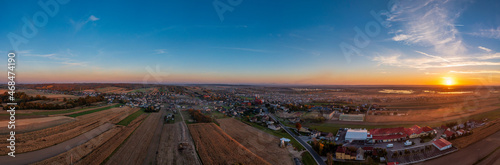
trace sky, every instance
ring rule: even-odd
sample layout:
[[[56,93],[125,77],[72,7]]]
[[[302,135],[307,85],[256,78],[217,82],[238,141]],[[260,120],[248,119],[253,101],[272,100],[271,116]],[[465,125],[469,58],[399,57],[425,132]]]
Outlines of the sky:
[[[373,0],[353,1],[239,0],[194,1],[190,0],[150,1],[145,2],[112,0],[100,1],[40,0],[41,4],[37,1],[4,1],[0,7],[0,54],[8,54],[11,50],[16,52],[16,78],[19,83],[123,82],[132,83],[200,84],[209,83],[244,84],[365,85],[438,85],[450,83],[457,85],[500,85],[500,2],[495,0],[457,1],[426,0],[420,1],[387,1]],[[7,57],[0,59],[1,67],[7,68]]]

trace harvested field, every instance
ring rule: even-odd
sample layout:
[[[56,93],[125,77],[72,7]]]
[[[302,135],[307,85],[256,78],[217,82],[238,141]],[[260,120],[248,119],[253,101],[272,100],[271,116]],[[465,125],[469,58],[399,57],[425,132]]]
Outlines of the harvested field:
[[[73,138],[79,135],[95,128],[105,123],[109,122],[114,124],[121,120],[130,114],[138,110],[138,108],[122,107],[124,108],[114,108],[90,114],[77,117],[75,121],[60,125],[36,131],[28,132],[26,133],[16,134],[16,153],[22,153],[36,150],[54,145],[65,141]],[[0,154],[7,154],[9,148],[0,148]],[[0,144],[1,145],[7,146],[7,141],[1,141]]]
[[[464,148],[476,142],[484,139],[492,134],[496,133],[496,132],[500,131],[500,119],[496,119],[498,120],[488,122],[487,124],[478,128],[474,129],[473,130],[473,134],[468,136],[458,138],[450,141],[455,146],[459,148]]]
[[[365,121],[368,122],[380,123],[387,122],[416,122],[439,121],[444,121],[469,118],[471,116],[478,115],[482,113],[487,113],[493,111],[498,110],[500,102],[500,98],[499,100],[498,97],[491,97],[474,100],[466,101],[462,100],[457,103],[453,104],[444,104],[437,108],[431,109],[419,110],[397,111],[386,111],[389,112],[397,112],[398,114],[402,114],[406,113],[407,115],[400,116],[396,115],[391,116],[389,115],[367,115]]]
[[[290,157],[290,153],[284,148],[279,147],[279,137],[274,136],[257,129],[253,127],[247,125],[237,120],[230,118],[225,119],[217,119],[217,121],[220,125],[220,128],[237,141],[251,151],[265,160],[272,164],[281,164],[286,165],[294,163],[292,157]]]
[[[200,165],[201,163],[197,157],[196,152],[194,149],[192,140],[190,135],[185,126],[182,122],[178,122],[174,124],[164,124],[160,141],[157,158],[157,164],[165,164],[169,165],[182,164],[196,165]],[[186,142],[190,145],[184,149],[180,150],[178,149],[180,142]]]
[[[143,114],[130,123],[127,127],[121,126],[116,126],[122,128],[121,131],[116,134],[106,142],[95,149],[89,154],[82,159],[76,162],[75,164],[77,165],[100,164],[104,161],[120,146],[121,146],[124,141],[131,135],[147,116],[147,114]]]
[[[93,138],[89,141],[74,148],[68,151],[51,158],[35,163],[33,164],[36,165],[44,165],[65,164],[71,164],[79,160],[84,157],[98,147],[110,139],[119,132],[123,129],[123,127],[115,126],[111,129],[94,138]]]
[[[16,118],[16,133],[27,132],[38,130],[51,127],[70,122],[75,121],[75,119],[70,117],[62,116],[44,117],[40,118],[22,119],[17,119],[17,115]],[[6,127],[0,127],[0,134],[7,134],[11,130]],[[1,123],[5,123],[6,126],[8,122],[9,121],[2,121]]]
[[[133,90],[128,90],[124,88],[116,87],[104,87],[106,88],[101,88],[95,89],[96,92],[105,93],[127,93]]]
[[[197,124],[192,124],[188,125],[190,131],[193,138],[199,155],[204,164],[256,164],[260,165],[265,164],[271,164],[260,157],[256,155],[232,138],[223,131],[223,130],[213,123],[199,123]]]
[[[35,97],[36,95],[45,96],[48,98],[61,98],[59,99],[68,98],[66,99],[75,98],[79,98],[79,96],[72,95],[58,94],[48,93],[40,91],[33,89],[20,89],[22,90],[18,90],[18,92],[23,92],[27,94],[28,95],[33,96]]]
[[[149,144],[151,143],[159,122],[163,123],[162,117],[165,111],[162,110],[158,113],[154,113],[150,114],[138,128],[130,137],[110,158],[105,164],[118,164],[122,165],[129,164],[142,164],[147,156]]]

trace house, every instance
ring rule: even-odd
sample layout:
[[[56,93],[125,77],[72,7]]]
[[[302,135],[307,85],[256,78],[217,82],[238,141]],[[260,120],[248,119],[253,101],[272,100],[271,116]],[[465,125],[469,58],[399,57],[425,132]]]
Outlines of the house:
[[[291,140],[287,138],[281,138],[280,141],[280,147],[284,147],[282,148],[287,147],[285,146],[289,144]]]
[[[442,124],[441,129],[450,131],[450,128],[444,125],[443,126]]]
[[[372,129],[368,132],[371,134],[373,140],[374,140],[378,142],[388,142],[399,141],[405,139],[406,139],[407,135],[406,135],[404,127],[397,127],[395,128],[380,128]]]
[[[426,135],[431,134],[434,132],[434,131],[435,130],[428,126],[424,126],[426,127],[422,127],[422,131],[426,133],[428,134]]]
[[[454,134],[454,132],[449,131],[451,130],[446,130],[442,135],[442,137],[447,138],[449,138],[453,136]]]
[[[441,151],[445,150],[452,147],[452,143],[442,138],[438,139],[433,141],[433,145]]]
[[[459,130],[457,130],[456,133],[458,136],[461,136],[465,134],[465,130],[461,129]]]
[[[387,162],[387,165],[396,165],[400,163],[397,162]]]
[[[364,158],[364,154],[365,152],[361,147],[359,148],[358,148],[356,152],[356,156],[355,160],[366,160]]]
[[[409,138],[417,138],[423,135],[423,131],[421,127],[417,125],[415,125],[409,128],[405,128],[405,132]]]
[[[348,129],[345,136],[345,140],[349,141],[358,140],[367,140],[368,136],[369,137],[368,133],[366,129]]]
[[[330,140],[334,140],[335,136],[334,137],[333,133],[329,132],[331,133],[328,133],[325,137],[326,139],[332,141]]]
[[[267,126],[269,127],[268,128],[276,131],[282,128],[278,125],[271,124]]]
[[[349,149],[345,147],[339,147],[341,146],[337,147],[336,154],[336,159],[352,160],[356,159],[357,153],[355,152],[350,151]]]

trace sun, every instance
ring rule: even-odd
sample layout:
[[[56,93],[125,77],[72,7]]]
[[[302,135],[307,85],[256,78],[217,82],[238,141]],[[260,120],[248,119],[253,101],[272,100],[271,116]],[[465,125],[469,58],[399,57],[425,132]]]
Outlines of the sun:
[[[443,77],[444,81],[443,82],[444,85],[449,86],[455,85],[456,83],[454,79],[455,78],[449,77]]]

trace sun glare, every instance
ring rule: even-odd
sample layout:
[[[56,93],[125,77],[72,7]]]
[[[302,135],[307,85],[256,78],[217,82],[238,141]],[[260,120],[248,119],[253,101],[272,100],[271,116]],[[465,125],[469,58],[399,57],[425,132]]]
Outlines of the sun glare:
[[[451,77],[443,77],[444,81],[443,82],[444,85],[448,86],[455,85],[456,84],[454,79]]]

